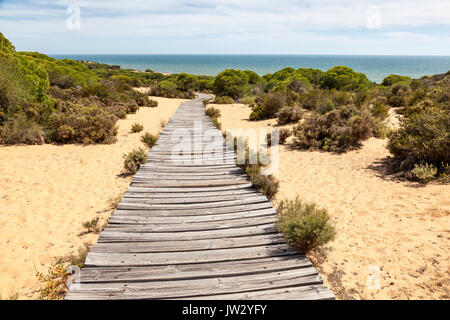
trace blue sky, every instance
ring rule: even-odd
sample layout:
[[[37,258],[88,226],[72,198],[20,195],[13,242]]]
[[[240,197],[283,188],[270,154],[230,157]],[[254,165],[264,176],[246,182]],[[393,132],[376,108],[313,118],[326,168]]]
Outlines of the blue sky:
[[[135,0],[120,1],[110,0],[0,0],[0,31],[13,42],[19,51],[37,51],[49,54],[78,54],[111,53],[159,54],[170,53],[180,54],[193,53],[245,54],[321,54],[450,55],[450,0],[394,0],[390,1],[368,0],[305,0],[301,1],[287,0],[167,0],[163,1]],[[76,7],[80,10],[79,20],[76,15]]]

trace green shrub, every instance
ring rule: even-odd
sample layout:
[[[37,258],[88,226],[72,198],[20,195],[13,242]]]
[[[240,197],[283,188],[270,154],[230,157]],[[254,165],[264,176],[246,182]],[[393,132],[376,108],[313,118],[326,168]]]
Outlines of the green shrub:
[[[157,85],[158,90],[156,95],[162,96],[170,98],[174,98],[178,97],[178,92],[177,88],[178,88],[176,83],[172,81],[168,80],[164,80]]]
[[[426,163],[424,165],[416,164],[415,164],[414,168],[411,172],[412,178],[422,183],[427,183],[434,179],[436,177],[437,173],[437,168],[431,164],[430,165]]]
[[[110,95],[110,91],[108,87],[106,85],[102,84],[96,84],[94,85],[90,85],[83,87],[81,91],[80,90],[80,95],[84,97],[95,96],[96,96],[101,99],[105,99],[109,97]]]
[[[156,100],[150,99],[149,100],[148,106],[154,108],[158,106],[158,102]]]
[[[392,74],[383,79],[382,85],[386,86],[390,86],[392,85],[400,82],[405,83],[409,83],[411,82],[411,78],[407,76],[403,76]]]
[[[115,125],[117,119],[113,114],[98,106],[82,106],[71,104],[65,104],[60,112],[52,114],[50,118],[49,131],[52,132],[52,141],[64,143],[82,143],[86,144],[95,143],[112,143],[116,141],[117,129]]]
[[[141,136],[141,140],[148,148],[152,148],[156,143],[158,139],[157,137],[153,135],[148,132],[146,132]]]
[[[400,119],[400,129],[389,134],[389,138],[387,146],[389,150],[395,157],[401,161],[408,160],[409,163],[416,164],[427,163],[434,166],[440,170],[444,164],[450,163],[450,113],[447,109],[436,107],[430,107],[425,111],[411,114]]]
[[[131,128],[131,132],[133,133],[137,133],[143,131],[144,128],[142,124],[136,122],[132,124]]]
[[[4,51],[3,52],[12,54],[16,52],[15,48],[9,40],[1,33],[0,34],[0,51]]]
[[[246,171],[249,176],[252,183],[257,190],[263,194],[270,200],[274,198],[278,192],[279,187],[279,183],[277,179],[273,176],[269,175],[261,175],[260,171],[261,169],[259,165],[250,165],[246,167]]]
[[[222,125],[218,119],[216,118],[212,118],[213,125],[219,130],[223,129],[222,128]]]
[[[270,93],[261,97],[255,102],[259,104],[254,107],[249,117],[250,120],[260,120],[269,118],[273,118],[279,110],[285,106],[286,102],[286,95],[279,93]]]
[[[303,94],[302,93],[299,97],[299,102],[301,106],[305,109],[312,110],[317,109],[319,104],[325,104],[328,99],[328,95],[323,93],[323,91],[316,89],[312,89]]]
[[[233,98],[232,98],[228,96],[218,96],[220,97],[216,97],[214,103],[217,104],[233,104],[234,102]]]
[[[292,135],[292,130],[291,130],[287,128],[281,128],[279,132],[279,143],[281,144],[285,144],[286,140]]]
[[[335,104],[331,98],[326,99],[328,100],[323,101],[323,100],[321,101],[316,105],[315,112],[319,114],[325,114],[331,111],[336,109],[336,105]]]
[[[220,109],[213,107],[209,107],[205,109],[205,114],[210,117],[213,118],[219,118],[221,115]]]
[[[308,80],[310,84],[311,83],[317,85],[321,84],[320,83],[320,80],[323,73],[322,71],[318,69],[306,68],[299,68],[297,71],[298,75],[299,74]]]
[[[250,95],[248,96],[246,96],[239,101],[243,104],[250,105],[254,103],[255,101],[255,97]]]
[[[198,79],[196,76],[189,74],[184,73],[180,73],[176,78],[175,81],[177,85],[177,89],[181,91],[186,91],[195,90],[198,86]]]
[[[295,107],[283,107],[276,113],[277,121],[280,124],[294,123],[299,121],[302,117],[302,112]]]
[[[373,136],[377,138],[387,138],[387,137],[391,131],[387,125],[385,121],[375,117],[374,119],[373,117]]]
[[[371,104],[371,108],[370,110],[372,115],[377,118],[381,119],[385,119],[388,117],[389,107],[385,104],[383,104],[380,100],[382,99],[377,99]]]
[[[145,163],[147,160],[147,154],[145,150],[141,148],[138,148],[133,150],[127,154],[124,154],[124,167],[127,171],[127,172],[131,174],[135,174],[139,169],[141,165]]]
[[[247,81],[251,84],[257,84],[261,79],[259,75],[253,71],[249,70],[245,70],[244,73],[247,74],[249,80]]]
[[[249,82],[249,76],[244,72],[240,70],[226,69],[217,75],[214,82],[214,93],[218,96],[228,96],[234,99],[240,98],[244,94],[245,89]]]
[[[320,149],[325,151],[342,152],[352,149],[359,146],[361,141],[370,137],[373,133],[374,123],[373,118],[366,109],[358,110],[353,106],[349,105],[336,109],[324,115],[314,114],[309,117],[302,123],[294,127],[294,145],[303,149]]]
[[[26,115],[22,113],[18,113],[11,117],[10,116],[3,126],[0,126],[0,142],[4,144],[15,144],[19,143],[30,144],[40,144],[44,143],[43,132],[41,126],[36,123],[32,120],[28,119]]]
[[[371,84],[367,77],[362,73],[358,73],[354,71],[350,68],[345,66],[335,66],[322,74],[320,81],[321,88],[334,89],[342,90],[347,91],[351,90],[353,91],[362,90],[366,90],[370,88]]]
[[[334,240],[336,236],[336,230],[332,223],[329,215],[326,209],[319,209],[315,203],[304,203],[297,198],[294,200],[283,200],[279,205],[277,210],[279,215],[278,226],[278,230],[283,233],[288,243],[300,250],[304,252],[309,252],[317,250],[329,242]]]

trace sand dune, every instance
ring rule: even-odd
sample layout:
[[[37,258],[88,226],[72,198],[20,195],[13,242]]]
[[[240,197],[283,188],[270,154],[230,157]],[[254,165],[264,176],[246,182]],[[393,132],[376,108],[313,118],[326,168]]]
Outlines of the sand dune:
[[[44,273],[56,257],[76,253],[78,248],[85,242],[94,243],[98,235],[79,235],[83,230],[82,223],[99,216],[104,222],[112,212],[109,208],[111,200],[121,196],[129,185],[131,178],[119,175],[123,172],[123,162],[122,155],[136,147],[144,147],[140,140],[141,133],[130,133],[131,123],[138,122],[144,125],[144,130],[154,134],[160,133],[160,120],[168,120],[183,100],[177,99],[153,98],[159,102],[158,108],[141,108],[135,115],[128,115],[127,119],[118,121],[119,130],[117,143],[110,145],[52,145],[30,146],[0,146],[0,295],[4,298],[13,293],[19,293],[19,297],[29,299],[37,297],[40,285],[35,274],[37,270]]]
[[[328,209],[335,221],[338,233],[337,239],[333,242],[325,260],[318,265],[325,282],[334,292],[338,298],[377,299],[450,299],[450,186],[432,184],[424,186],[405,181],[396,181],[380,175],[378,168],[381,160],[390,154],[385,147],[386,140],[373,138],[364,142],[362,149],[339,155],[323,152],[314,152],[294,150],[288,145],[280,147],[280,168],[276,175],[280,181],[280,190],[276,200],[299,197],[307,201],[313,201]],[[253,128],[273,129],[276,123],[275,119],[253,122],[248,121],[249,107],[239,104],[232,105],[218,105],[222,114],[221,121],[224,129]],[[371,280],[376,278],[379,269],[379,288]],[[369,289],[367,281],[374,285]]]

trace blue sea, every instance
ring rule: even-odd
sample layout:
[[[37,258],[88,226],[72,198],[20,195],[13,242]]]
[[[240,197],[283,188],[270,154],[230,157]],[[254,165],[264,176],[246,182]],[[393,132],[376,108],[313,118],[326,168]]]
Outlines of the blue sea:
[[[230,68],[246,70],[252,70],[261,75],[272,73],[285,67],[302,68],[315,68],[325,71],[336,65],[344,65],[350,67],[356,71],[364,73],[370,80],[380,83],[388,74],[397,74],[409,76],[413,78],[419,78],[425,75],[444,73],[450,70],[450,56],[367,56],[345,55],[50,55],[59,59],[66,58],[80,60],[86,60],[113,65],[119,65],[123,68],[142,70],[150,69],[157,72],[170,73],[178,73],[182,72],[199,75],[210,75],[214,76],[226,68]]]

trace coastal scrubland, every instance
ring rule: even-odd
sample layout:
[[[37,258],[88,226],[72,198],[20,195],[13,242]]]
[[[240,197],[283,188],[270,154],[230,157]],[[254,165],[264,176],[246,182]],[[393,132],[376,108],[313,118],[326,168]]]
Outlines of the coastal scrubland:
[[[57,258],[75,254],[79,249],[85,253],[89,245],[95,242],[101,229],[145,157],[146,151],[156,143],[157,135],[183,99],[193,98],[196,91],[214,93],[215,99],[205,110],[219,130],[259,128],[280,132],[280,169],[272,176],[261,175],[261,165],[243,165],[254,185],[274,203],[280,215],[279,229],[293,246],[308,253],[327,284],[338,298],[387,299],[446,299],[450,298],[449,223],[450,215],[449,188],[450,166],[450,72],[414,79],[400,75],[389,75],[379,84],[369,81],[365,75],[344,66],[337,66],[325,71],[306,68],[287,68],[261,76],[252,71],[228,69],[214,77],[130,70],[89,61],[58,60],[36,52],[18,52],[10,42],[0,33],[0,208],[1,240],[0,295],[37,299],[42,293],[39,279],[52,278],[44,273],[50,265],[51,275],[65,272],[55,262]],[[366,284],[375,271],[380,277],[380,287],[371,288]]]

